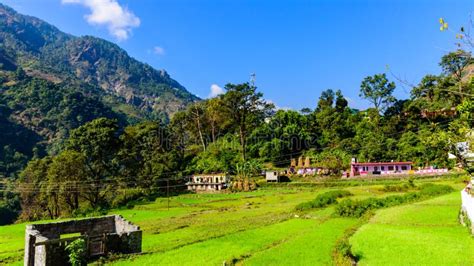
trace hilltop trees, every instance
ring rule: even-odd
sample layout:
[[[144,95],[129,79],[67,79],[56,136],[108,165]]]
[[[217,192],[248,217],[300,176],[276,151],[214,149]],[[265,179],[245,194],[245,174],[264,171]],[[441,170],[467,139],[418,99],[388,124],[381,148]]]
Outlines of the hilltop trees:
[[[389,105],[395,101],[395,99],[392,94],[396,87],[394,82],[389,82],[387,78],[385,73],[381,74],[378,74],[371,76],[365,78],[362,82],[360,88],[360,97],[369,100],[374,106],[376,110],[380,112],[385,110]]]
[[[241,84],[228,84],[224,87],[227,91],[222,97],[223,104],[230,115],[230,119],[234,125],[238,128],[238,132],[242,151],[242,156],[243,160],[246,160],[247,144],[248,133],[250,132],[262,123],[266,117],[270,115],[273,108],[273,104],[266,102],[263,98],[263,94],[256,91],[256,87],[247,83]]]
[[[449,53],[443,56],[439,65],[440,65],[445,75],[451,75],[457,80],[455,81],[460,81],[463,75],[463,73],[466,67],[473,62],[473,60],[470,53],[462,50],[457,50],[457,51]]]

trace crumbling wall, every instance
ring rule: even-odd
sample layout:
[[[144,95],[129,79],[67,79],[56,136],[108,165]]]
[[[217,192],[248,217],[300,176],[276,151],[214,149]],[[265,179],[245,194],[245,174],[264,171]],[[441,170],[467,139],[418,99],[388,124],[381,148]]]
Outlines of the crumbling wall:
[[[82,219],[78,220],[73,220],[61,222],[57,222],[44,224],[37,224],[33,225],[35,230],[39,231],[44,236],[50,239],[58,239],[63,234],[80,233],[83,235],[96,235],[106,233],[111,233],[115,232],[115,216],[105,216],[105,217]]]
[[[134,225],[120,216],[116,215],[102,217],[42,224],[27,225],[25,235],[25,251],[24,266],[43,265],[65,265],[69,264],[68,257],[65,247],[76,238],[85,238],[88,245],[90,240],[100,241],[101,252],[105,254],[109,252],[120,253],[137,253],[141,252],[142,233],[139,227]],[[62,234],[70,234],[79,232],[82,236],[66,239],[60,239]],[[92,250],[91,246],[87,246],[87,256],[91,255]]]

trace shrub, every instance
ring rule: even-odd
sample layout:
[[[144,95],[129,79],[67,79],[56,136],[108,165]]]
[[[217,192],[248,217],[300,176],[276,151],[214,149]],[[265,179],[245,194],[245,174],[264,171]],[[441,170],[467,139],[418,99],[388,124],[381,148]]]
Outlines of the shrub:
[[[353,200],[347,199],[340,202],[336,207],[336,215],[344,217],[360,217],[366,213],[371,210],[399,205],[406,203],[424,199],[432,197],[449,193],[453,191],[452,187],[445,185],[439,185],[427,184],[421,187],[420,192],[413,192],[407,193],[403,195],[394,195],[383,198],[370,198],[362,200]]]
[[[449,193],[453,191],[454,191],[453,188],[447,185],[437,185],[427,184],[421,188],[420,193],[427,196],[433,196],[445,194]]]
[[[414,180],[413,178],[409,178],[406,183],[400,184],[396,184],[392,185],[388,184],[384,186],[381,190],[385,192],[405,192],[411,189],[415,189],[416,187],[415,183],[414,185]]]
[[[338,198],[342,198],[345,197],[350,196],[353,194],[348,191],[344,190],[334,190],[336,191],[331,191],[323,193],[317,196],[314,200],[307,202],[302,203],[296,206],[296,210],[301,211],[309,209],[320,208],[322,208],[332,204],[336,203]]]
[[[72,266],[79,266],[86,265],[86,257],[85,259],[86,245],[85,240],[81,238],[79,238],[68,244],[65,249],[69,254],[69,262],[70,262]]]

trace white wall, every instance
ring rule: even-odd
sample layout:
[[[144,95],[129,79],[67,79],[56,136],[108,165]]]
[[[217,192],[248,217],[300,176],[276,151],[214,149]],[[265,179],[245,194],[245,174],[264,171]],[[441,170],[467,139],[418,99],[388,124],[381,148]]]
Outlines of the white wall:
[[[462,206],[465,211],[466,211],[468,216],[472,223],[473,221],[474,223],[474,197],[469,194],[464,190],[461,191],[462,199]]]

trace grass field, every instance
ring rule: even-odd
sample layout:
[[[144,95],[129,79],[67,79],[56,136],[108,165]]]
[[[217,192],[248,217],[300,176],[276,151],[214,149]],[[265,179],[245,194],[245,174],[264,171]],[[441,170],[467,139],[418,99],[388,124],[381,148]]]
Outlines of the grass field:
[[[219,265],[225,264],[251,265],[332,265],[332,254],[336,241],[343,236],[344,232],[359,221],[354,218],[335,218],[332,207],[301,212],[294,211],[296,205],[313,199],[319,194],[335,188],[326,188],[318,186],[271,186],[247,193],[219,194],[187,194],[170,198],[170,207],[168,211],[167,199],[159,198],[154,202],[136,206],[132,209],[115,210],[110,213],[123,215],[127,219],[139,225],[143,231],[143,254],[131,256],[114,256],[105,262],[120,265]],[[474,261],[473,255],[474,243],[467,230],[458,224],[457,219],[460,203],[459,193],[455,193],[425,201],[376,211],[375,216],[366,224],[361,227],[351,239],[353,253],[360,256],[360,265],[374,265],[395,264],[399,265],[416,264],[473,265]],[[0,264],[22,264],[25,223],[0,227]],[[355,194],[351,198],[384,197],[393,193],[384,193],[379,182],[365,182],[348,186],[343,184],[343,189]],[[422,180],[418,182],[434,182],[448,184],[460,190],[462,185],[453,179],[442,180]]]
[[[371,219],[369,223],[361,227],[351,240],[353,247],[353,253],[360,257],[359,265],[474,265],[474,238],[468,233],[466,228],[459,226],[458,215],[460,200],[457,192],[422,202],[381,210]]]

